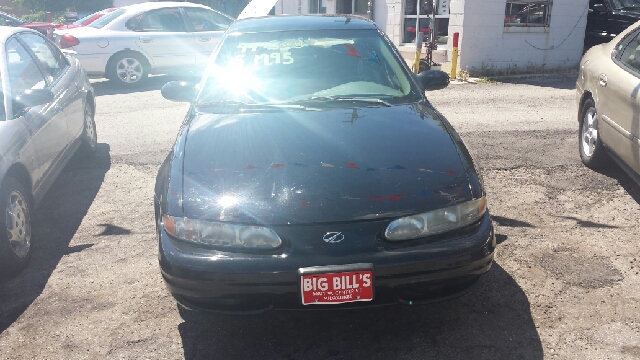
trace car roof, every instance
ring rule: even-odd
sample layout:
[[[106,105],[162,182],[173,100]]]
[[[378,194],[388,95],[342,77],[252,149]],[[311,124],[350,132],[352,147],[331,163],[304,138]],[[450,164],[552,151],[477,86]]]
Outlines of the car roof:
[[[36,34],[40,34],[40,33],[34,30],[22,27],[18,27],[0,26],[0,42],[5,42],[7,38],[11,36],[16,33],[27,32],[35,33]]]
[[[122,7],[128,9],[128,11],[143,11],[171,7],[192,7],[209,8],[204,5],[186,2],[171,2],[165,1],[159,2],[153,1],[155,2],[148,2],[130,5]]]
[[[332,15],[279,15],[254,18],[249,18],[238,20],[231,25],[227,32],[267,32],[299,30],[324,30],[347,29],[377,29],[377,26],[369,20],[358,16]]]

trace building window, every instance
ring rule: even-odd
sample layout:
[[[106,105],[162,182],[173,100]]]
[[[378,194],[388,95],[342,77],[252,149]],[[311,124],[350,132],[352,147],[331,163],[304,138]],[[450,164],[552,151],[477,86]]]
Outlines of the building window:
[[[309,13],[314,14],[326,14],[326,0],[309,0]]]
[[[403,26],[403,43],[410,43],[415,40],[417,19],[418,5],[420,6],[420,31],[423,33],[425,42],[429,41],[431,32],[431,17],[433,14],[433,0],[405,0]]]
[[[369,0],[336,0],[336,14],[350,14],[359,15],[365,17],[369,17]]]
[[[550,22],[550,17],[552,2],[552,0],[538,1],[516,1],[508,0],[506,3],[506,9],[505,13],[504,26],[544,27],[548,27]]]

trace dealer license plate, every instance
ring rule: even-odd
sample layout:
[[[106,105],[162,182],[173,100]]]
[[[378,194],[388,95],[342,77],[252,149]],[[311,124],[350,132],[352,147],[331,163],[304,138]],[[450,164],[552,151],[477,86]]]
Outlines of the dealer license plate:
[[[369,301],[373,300],[373,270],[357,270],[353,271],[335,272],[305,274],[301,271],[300,282],[303,305],[316,304],[336,304],[360,301]]]

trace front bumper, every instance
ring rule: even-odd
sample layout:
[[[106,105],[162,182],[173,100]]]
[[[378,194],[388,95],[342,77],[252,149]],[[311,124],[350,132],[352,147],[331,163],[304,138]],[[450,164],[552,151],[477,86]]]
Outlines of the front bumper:
[[[339,250],[338,244],[330,244],[332,250],[323,250],[324,242],[315,249],[286,248],[275,254],[241,254],[201,249],[172,239],[161,226],[159,230],[159,259],[163,277],[168,289],[179,302],[188,308],[207,311],[256,313],[271,309],[330,309],[375,306],[397,303],[416,304],[441,300],[456,296],[468,290],[480,276],[489,270],[493,260],[496,243],[492,224],[488,212],[479,222],[455,234],[427,242],[415,242],[409,246],[386,246],[379,241],[368,251]],[[335,305],[302,305],[298,269],[313,266],[342,265],[370,262],[374,268],[374,301]],[[375,222],[361,226],[374,228],[381,225]],[[313,234],[313,229],[305,229],[305,233]]]

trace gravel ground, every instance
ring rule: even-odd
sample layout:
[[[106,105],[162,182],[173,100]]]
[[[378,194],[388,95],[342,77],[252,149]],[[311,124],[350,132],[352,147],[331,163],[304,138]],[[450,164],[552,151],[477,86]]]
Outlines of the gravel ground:
[[[238,317],[203,315],[180,309],[164,287],[157,263],[157,251],[154,236],[152,199],[156,170],[170,148],[188,106],[163,100],[158,90],[167,78],[154,76],[146,87],[134,93],[121,94],[102,82],[93,83],[97,91],[99,156],[90,163],[75,160],[67,167],[35,213],[37,246],[29,269],[0,286],[0,358],[14,359],[35,358],[70,359],[127,358],[392,359],[640,359],[640,260],[637,225],[640,214],[640,187],[615,166],[601,174],[581,166],[577,150],[577,126],[573,76],[522,79],[513,82],[452,84],[449,88],[428,94],[433,104],[455,125],[482,170],[499,243],[494,266],[471,293],[454,300],[417,307],[398,306],[338,312],[271,312],[261,316]]]

